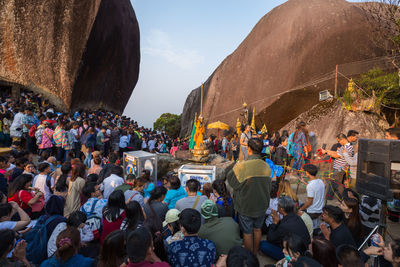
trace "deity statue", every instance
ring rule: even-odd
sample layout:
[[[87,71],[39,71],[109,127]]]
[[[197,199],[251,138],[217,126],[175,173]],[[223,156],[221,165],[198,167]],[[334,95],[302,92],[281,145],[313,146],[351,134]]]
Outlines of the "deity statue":
[[[242,112],[240,114],[243,118],[244,119],[243,124],[245,125],[249,123],[249,111],[247,107],[247,103],[245,101],[243,104]]]
[[[239,118],[237,118],[236,129],[238,136],[241,136],[242,131],[241,130],[242,125]]]
[[[195,124],[196,130],[194,135],[195,149],[201,149],[203,146],[203,136],[205,132],[205,129],[203,117],[200,115],[199,117],[195,119]]]

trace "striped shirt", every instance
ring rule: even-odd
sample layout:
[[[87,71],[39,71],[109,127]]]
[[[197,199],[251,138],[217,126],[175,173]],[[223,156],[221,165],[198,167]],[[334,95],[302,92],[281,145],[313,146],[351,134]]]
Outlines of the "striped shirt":
[[[340,157],[335,159],[333,165],[333,169],[341,171],[346,169],[349,166],[346,160],[343,156]],[[343,146],[340,147],[337,152],[338,152],[339,155],[344,155],[342,154],[346,153],[351,157],[355,156],[354,155],[354,153],[353,146],[349,143],[348,143]]]
[[[53,139],[57,147],[62,147],[67,144],[66,136],[65,135],[65,131],[59,126],[58,125],[54,131],[53,135]]]

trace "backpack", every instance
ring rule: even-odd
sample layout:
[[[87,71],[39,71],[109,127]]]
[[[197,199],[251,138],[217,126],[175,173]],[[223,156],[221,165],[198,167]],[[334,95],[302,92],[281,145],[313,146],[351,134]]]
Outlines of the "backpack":
[[[99,199],[95,199],[93,203],[91,208],[89,212],[86,211],[82,205],[82,211],[86,214],[87,218],[86,222],[85,223],[88,227],[93,233],[94,237],[94,239],[98,239],[100,237],[102,230],[102,218],[99,217],[94,211],[97,203]]]
[[[46,218],[42,216],[37,222],[35,226],[28,232],[22,237],[26,240],[27,244],[26,251],[26,258],[31,262],[35,264],[39,264],[47,259],[47,246],[48,240],[47,225],[55,219],[62,216],[58,215],[54,215]]]
[[[51,184],[51,178],[53,178],[49,175],[47,175],[46,180],[46,185],[49,189],[50,193],[53,194],[53,192]]]
[[[37,128],[35,124],[30,128],[30,129],[28,133],[29,137],[34,138],[35,136],[35,135]]]

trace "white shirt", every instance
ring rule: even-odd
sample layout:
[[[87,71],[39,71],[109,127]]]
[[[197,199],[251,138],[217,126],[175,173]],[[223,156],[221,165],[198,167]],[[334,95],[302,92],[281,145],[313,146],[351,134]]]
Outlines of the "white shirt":
[[[101,186],[101,190],[103,190],[103,195],[104,199],[108,199],[110,195],[114,190],[117,187],[123,184],[124,183],[124,179],[114,174],[111,174],[110,176],[105,179],[104,180]]]
[[[79,134],[78,129],[73,129],[73,128],[69,131],[72,133],[73,137],[73,142],[78,142],[78,139],[77,141],[76,136],[80,135]]]
[[[316,179],[309,182],[306,188],[307,193],[307,197],[312,198],[313,198],[313,202],[312,205],[307,208],[307,213],[322,213],[322,210],[324,206],[325,185],[321,179]]]
[[[45,201],[46,203],[52,194],[50,191],[49,187],[46,185],[46,181],[47,175],[41,174],[39,174],[34,178],[33,185],[34,188],[38,188],[44,195]],[[54,187],[54,179],[55,178],[51,177],[51,187]]]

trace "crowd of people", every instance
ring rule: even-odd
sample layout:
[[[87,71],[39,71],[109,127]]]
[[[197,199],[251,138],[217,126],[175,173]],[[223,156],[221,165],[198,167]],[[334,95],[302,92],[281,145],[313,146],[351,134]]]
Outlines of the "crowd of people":
[[[375,234],[361,250],[357,249],[379,221],[381,201],[372,197],[358,194],[354,187],[357,152],[358,131],[337,134],[337,143],[329,150],[322,148],[318,150],[319,156],[333,158],[333,178],[327,181],[321,180],[320,170],[313,160],[316,153],[314,135],[308,132],[305,123],[300,123],[294,132],[254,133],[250,126],[246,126],[240,137],[236,134],[217,142],[211,135],[207,144],[212,153],[217,153],[237,161],[224,179],[201,185],[197,179],[189,179],[184,186],[173,172],[152,181],[150,171],[145,170],[137,176],[124,174],[122,166],[122,152],[133,150],[145,150],[158,153],[174,153],[180,149],[186,149],[186,143],[171,139],[165,134],[140,127],[129,118],[105,111],[82,111],[71,114],[60,113],[37,94],[25,91],[17,100],[3,94],[1,98],[0,142],[4,147],[11,146],[11,153],[0,157],[0,239],[0,266],[178,266],[261,266],[257,256],[260,252],[275,260],[277,266],[364,266],[372,256],[378,258],[381,266],[400,266],[400,240],[392,240],[386,243],[381,235]],[[306,190],[306,199],[296,196],[287,175],[297,175]],[[392,128],[386,131],[386,139],[400,139],[400,130]],[[277,175],[271,163],[277,166],[283,166],[286,170]]]

